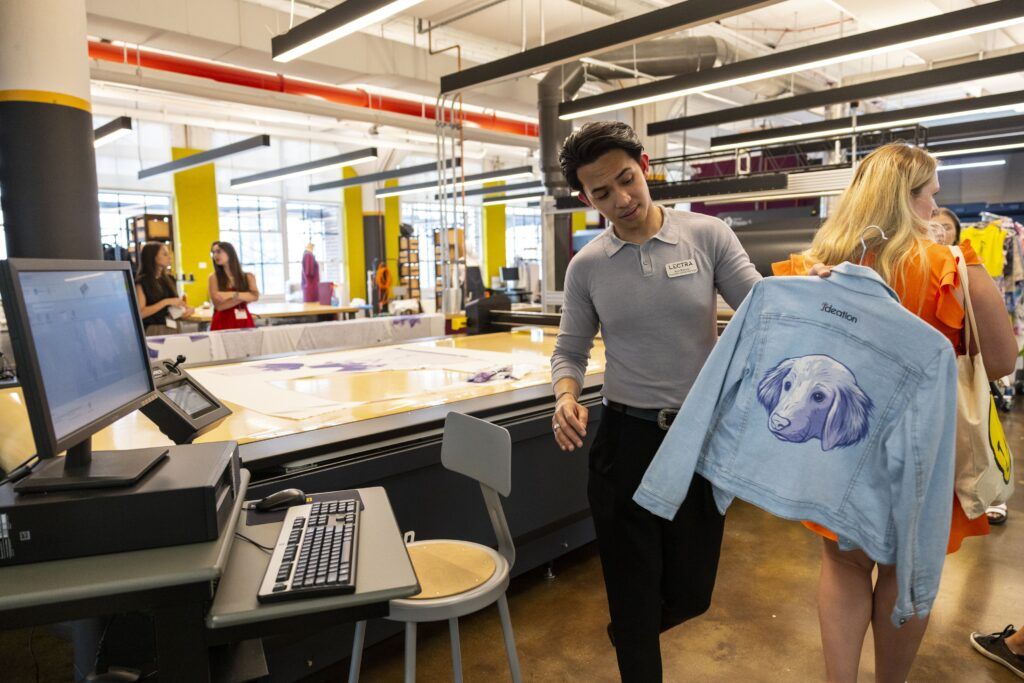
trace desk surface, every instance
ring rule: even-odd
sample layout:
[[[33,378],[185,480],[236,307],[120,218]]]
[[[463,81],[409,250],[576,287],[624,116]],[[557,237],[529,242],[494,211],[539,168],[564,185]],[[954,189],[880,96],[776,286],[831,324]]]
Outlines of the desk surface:
[[[271,416],[227,402],[233,413],[214,429],[198,438],[197,442],[230,440],[244,444],[418,410],[460,401],[511,393],[524,388],[537,388],[550,383],[549,359],[554,349],[556,328],[545,328],[543,336],[508,332],[471,336],[458,336],[425,341],[403,343],[396,346],[422,348],[456,348],[514,353],[535,358],[532,362],[545,370],[512,382],[475,384],[466,382],[465,375],[442,370],[379,371],[370,373],[340,373],[316,378],[281,380],[282,387],[334,401],[366,401],[362,405],[300,420]],[[0,391],[0,461],[7,470],[16,466],[35,450],[20,388]],[[136,411],[93,436],[93,446],[97,451],[170,445],[170,441],[140,412]],[[587,375],[604,373],[604,346],[599,337],[595,340]],[[201,367],[192,371],[201,382]],[[226,368],[236,364],[224,364],[215,367]]]
[[[248,305],[248,309],[253,316],[261,318],[292,317],[345,314],[358,312],[363,309],[357,307],[324,305],[317,303],[261,303],[257,302]],[[212,319],[214,308],[210,308],[197,308],[194,313],[184,319],[188,321],[209,323]]]
[[[212,581],[219,577],[227,562],[250,476],[249,471],[242,469],[238,499],[219,539],[214,541],[14,566],[0,569],[0,611],[34,607],[77,600],[101,598],[135,592]]]
[[[382,487],[358,489],[364,505],[360,518],[359,545],[357,559],[356,590],[355,594],[303,599],[261,605],[257,600],[257,593],[271,556],[246,541],[237,540],[232,548],[226,570],[219,583],[215,599],[205,622],[211,630],[328,611],[339,610],[406,597],[419,592],[419,585],[386,493]],[[237,521],[236,531],[263,545],[273,546],[277,539],[282,522],[246,527],[246,515],[241,515]]]

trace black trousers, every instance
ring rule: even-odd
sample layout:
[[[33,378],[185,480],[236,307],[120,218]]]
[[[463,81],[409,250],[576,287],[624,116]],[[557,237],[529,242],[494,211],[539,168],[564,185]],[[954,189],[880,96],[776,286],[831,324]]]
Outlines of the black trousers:
[[[715,505],[710,482],[696,474],[685,501],[673,521],[663,520],[632,502],[633,495],[665,434],[656,424],[605,408],[590,454],[588,495],[596,530],[599,552],[603,569],[620,674],[624,683],[662,681],[659,633],[705,612],[709,608],[719,559],[724,522]]]

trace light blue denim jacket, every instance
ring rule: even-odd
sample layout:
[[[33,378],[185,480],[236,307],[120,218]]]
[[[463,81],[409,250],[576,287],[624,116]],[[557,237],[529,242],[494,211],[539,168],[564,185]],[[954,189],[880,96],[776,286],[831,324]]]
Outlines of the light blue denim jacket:
[[[954,349],[946,337],[903,307],[894,291],[872,269],[845,263],[834,268],[830,278],[772,277],[756,284],[715,346],[634,496],[634,501],[658,516],[673,519],[696,471],[713,483],[717,506],[723,514],[736,496],[781,517],[820,523],[836,533],[842,549],[861,548],[875,561],[896,566],[899,593],[891,620],[898,626],[914,615],[928,614],[939,584],[948,538],[953,497],[957,375]]]

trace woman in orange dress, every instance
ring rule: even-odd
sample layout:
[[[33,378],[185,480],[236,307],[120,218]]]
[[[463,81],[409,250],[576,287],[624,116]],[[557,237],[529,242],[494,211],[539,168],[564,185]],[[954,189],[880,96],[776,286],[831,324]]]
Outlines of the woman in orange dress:
[[[835,265],[845,261],[860,262],[866,246],[864,264],[873,268],[896,292],[904,306],[947,336],[959,354],[964,352],[962,334],[964,316],[962,286],[951,250],[927,239],[927,223],[936,207],[934,197],[939,190],[935,159],[922,149],[899,143],[882,146],[862,160],[836,210],[818,230],[809,251],[773,265],[775,275],[827,274],[827,269],[813,264]],[[874,633],[876,682],[885,683],[905,681],[926,628],[927,617],[916,617],[898,629],[889,621],[897,593],[895,566],[877,564],[877,578],[872,586],[872,573],[876,565],[862,550],[840,551],[835,533],[807,521],[805,525],[823,537],[824,543],[818,598],[819,621],[828,682],[855,683],[865,634],[870,623]],[[980,350],[991,379],[1011,373],[1018,350],[1001,295],[968,242],[961,246],[968,266],[968,286],[979,328]],[[968,520],[951,490],[952,524],[947,552],[956,552],[965,537],[988,534],[988,519]]]

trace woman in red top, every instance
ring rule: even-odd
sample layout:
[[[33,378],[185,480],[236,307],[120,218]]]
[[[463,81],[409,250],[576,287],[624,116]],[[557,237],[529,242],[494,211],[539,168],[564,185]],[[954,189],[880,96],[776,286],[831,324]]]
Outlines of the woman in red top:
[[[230,242],[215,241],[211,246],[211,255],[214,265],[214,273],[210,275],[208,284],[210,299],[215,309],[209,330],[251,328],[255,326],[252,316],[247,307],[248,303],[258,301],[259,294],[254,275],[243,271],[235,249]]]

